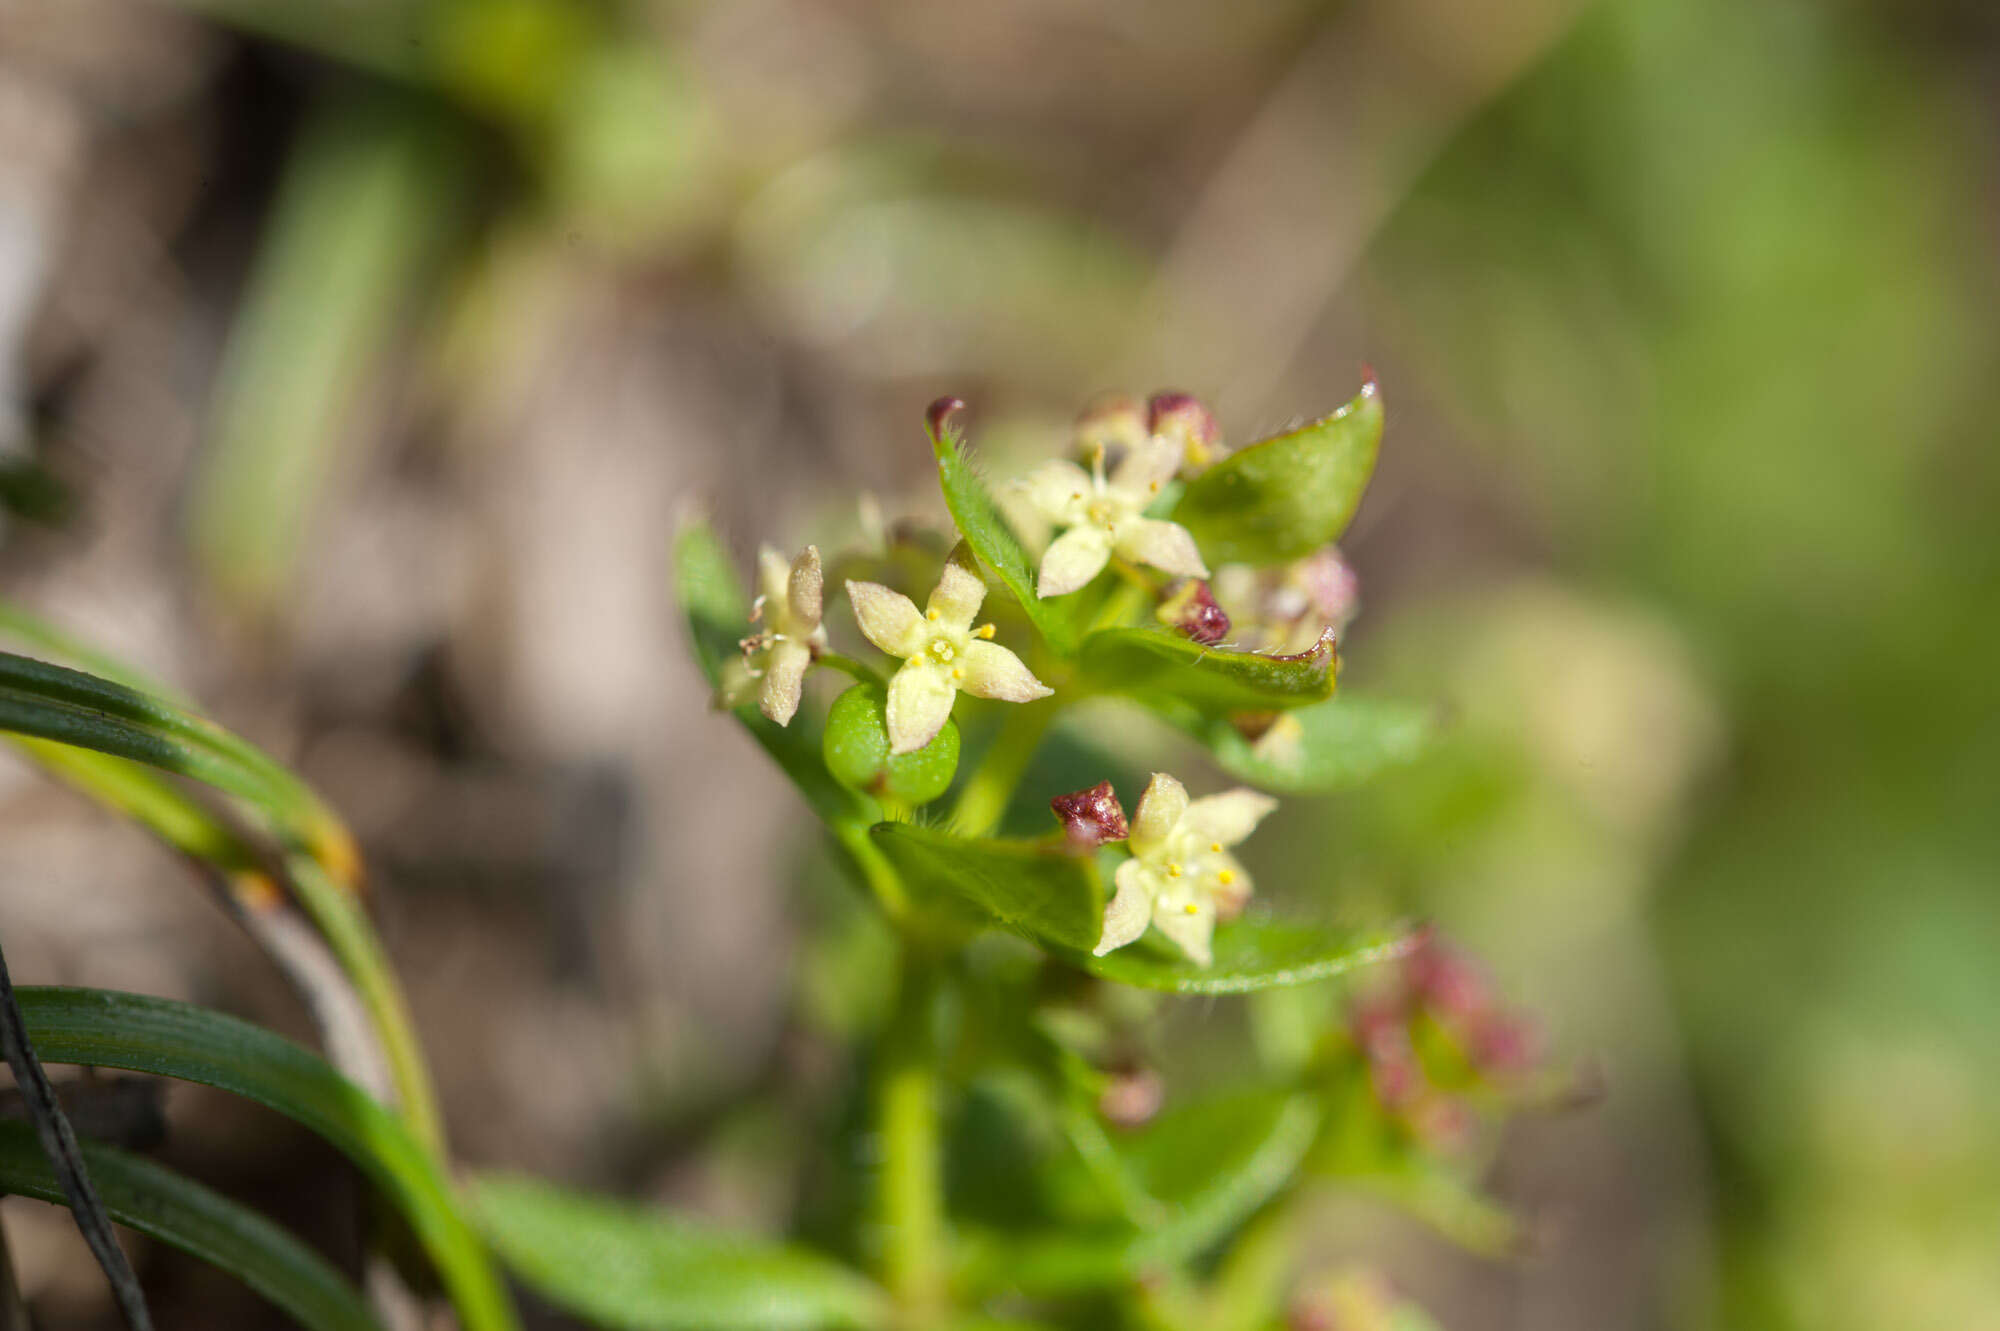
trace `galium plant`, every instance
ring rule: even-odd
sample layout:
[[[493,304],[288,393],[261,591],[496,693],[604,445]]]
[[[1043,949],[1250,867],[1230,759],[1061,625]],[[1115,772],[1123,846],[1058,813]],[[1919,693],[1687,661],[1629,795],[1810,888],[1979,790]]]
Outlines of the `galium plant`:
[[[1070,449],[1017,479],[989,486],[952,428],[953,398],[928,413],[931,454],[956,536],[914,534],[825,560],[815,545],[760,548],[752,597],[713,530],[696,520],[677,535],[677,582],[695,656],[717,701],[790,776],[894,958],[882,1002],[857,1035],[855,1113],[839,1116],[791,1242],[716,1231],[696,1220],[511,1175],[453,1174],[418,1039],[361,901],[361,860],[335,815],[288,771],[155,687],[11,610],[0,628],[63,665],[0,652],[0,726],[31,759],[169,842],[292,978],[319,1021],[326,1058],[230,1018],[166,1000],[78,990],[6,990],[7,1052],[24,1085],[48,1086],[41,1063],[77,1062],[217,1084],[290,1115],[348,1154],[399,1216],[465,1331],[506,1331],[518,1323],[500,1266],[577,1316],[602,1327],[731,1331],[776,1328],[1245,1328],[1421,1325],[1417,1315],[1367,1271],[1296,1269],[1294,1212],[1314,1191],[1345,1185],[1402,1202],[1467,1244],[1497,1252],[1515,1243],[1513,1222],[1472,1186],[1503,1116],[1551,1093],[1532,1042],[1467,961],[1405,923],[1334,923],[1318,883],[1282,884],[1291,913],[1273,913],[1241,856],[1282,797],[1343,791],[1419,752],[1429,732],[1421,709],[1336,695],[1336,634],[1356,606],[1352,576],[1333,549],[1368,483],[1382,428],[1373,382],[1337,413],[1233,452],[1195,399],[1112,400],[1083,415]],[[29,1097],[36,1128],[0,1123],[0,1190],[69,1203],[100,1254],[130,1326],[146,1326],[145,1303],[109,1229],[117,1219],[231,1269],[312,1331],[383,1325],[350,1276],[242,1206],[115,1147],[76,1141],[52,1092]],[[1258,1006],[1259,1054],[1237,1083],[1196,1086],[1134,1054],[1179,995],[1239,995]],[[1154,727],[1205,757],[1139,782],[1091,734]],[[1090,769],[1083,785],[1047,782],[1051,768]],[[395,1282],[375,1257],[369,1288]]]

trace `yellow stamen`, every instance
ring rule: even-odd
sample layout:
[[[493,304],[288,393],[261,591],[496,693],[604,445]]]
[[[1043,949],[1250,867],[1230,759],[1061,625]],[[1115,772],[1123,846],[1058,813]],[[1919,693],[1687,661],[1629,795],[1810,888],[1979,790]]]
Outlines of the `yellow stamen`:
[[[1194,903],[1188,903],[1184,908],[1185,913],[1190,916],[1196,915],[1200,912],[1198,906]]]
[[[940,620],[941,614],[937,609],[929,609],[926,613],[927,619],[934,622]]]
[[[1161,483],[1158,481],[1152,481],[1149,486],[1150,493],[1158,493],[1161,488]]]
[[[1231,885],[1235,881],[1235,876],[1233,872],[1228,870],[1223,870],[1218,875],[1217,881],[1221,885],[1226,887]]]
[[[954,680],[962,680],[964,677],[964,672],[962,668],[954,668],[951,673]]]
[[[1165,867],[1169,877],[1176,878],[1182,876],[1183,870],[1181,865],[1176,862],[1171,862]]]
[[[975,636],[980,638],[989,640],[995,637],[996,633],[996,628],[994,624],[989,623],[979,627],[975,632]]]
[[[1211,841],[1210,846],[1211,852],[1220,853],[1223,849],[1222,844],[1218,841]]]

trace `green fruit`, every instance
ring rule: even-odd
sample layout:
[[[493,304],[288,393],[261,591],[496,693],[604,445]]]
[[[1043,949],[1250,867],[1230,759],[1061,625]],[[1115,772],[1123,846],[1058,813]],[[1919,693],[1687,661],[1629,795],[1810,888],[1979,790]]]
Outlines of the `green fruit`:
[[[823,755],[829,771],[842,784],[878,797],[895,799],[914,806],[936,799],[949,787],[959,761],[960,737],[956,724],[951,719],[929,744],[909,754],[891,755],[886,723],[886,694],[872,685],[858,684],[837,697],[828,716],[823,742]]]

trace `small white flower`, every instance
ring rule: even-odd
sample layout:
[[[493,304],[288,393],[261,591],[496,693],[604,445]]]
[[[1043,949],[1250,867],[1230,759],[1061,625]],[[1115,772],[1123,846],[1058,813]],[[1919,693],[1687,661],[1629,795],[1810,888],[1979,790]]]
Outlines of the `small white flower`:
[[[1183,577],[1205,577],[1209,574],[1191,534],[1177,523],[1144,517],[1142,513],[1179,469],[1185,451],[1179,440],[1153,435],[1134,441],[1125,457],[1107,479],[1103,468],[1104,447],[1091,448],[1092,468],[1089,472],[1066,460],[1051,460],[1016,483],[1028,509],[1055,527],[1066,529],[1043,553],[1037,581],[1038,597],[1060,596],[1088,584],[1115,555]]]
[[[1133,855],[1116,870],[1116,894],[1105,911],[1103,935],[1094,952],[1100,956],[1140,938],[1150,922],[1200,966],[1212,963],[1211,940],[1216,922],[1237,916],[1253,892],[1250,877],[1228,848],[1240,843],[1277,804],[1275,799],[1244,787],[1191,801],[1182,783],[1170,775],[1155,772],[1140,801],[1127,843]]]
[[[880,650],[905,660],[889,684],[886,717],[892,753],[901,754],[921,749],[937,735],[949,717],[957,692],[1010,702],[1029,702],[1052,694],[1013,652],[991,642],[994,625],[972,626],[986,589],[963,543],[951,555],[923,613],[907,596],[874,582],[847,582],[848,594],[863,634]]]
[[[756,681],[760,710],[780,726],[788,725],[801,702],[804,674],[828,642],[823,625],[823,573],[818,549],[809,545],[789,565],[779,551],[767,545],[759,549],[759,594],[751,607],[751,621],[765,625],[762,631],[742,640],[742,667],[726,671],[723,691],[725,700],[732,703],[747,698],[750,684]]]

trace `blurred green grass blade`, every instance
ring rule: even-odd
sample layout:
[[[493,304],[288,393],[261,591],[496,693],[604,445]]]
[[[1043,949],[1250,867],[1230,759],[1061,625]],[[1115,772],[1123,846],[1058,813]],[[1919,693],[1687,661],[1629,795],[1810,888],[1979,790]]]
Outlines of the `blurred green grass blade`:
[[[1213,943],[1213,964],[1202,968],[1151,936],[1101,957],[1080,957],[1079,964],[1102,978],[1138,987],[1190,994],[1228,994],[1311,983],[1365,965],[1402,956],[1416,943],[1417,933],[1407,926],[1362,927],[1306,924],[1253,915],[1217,927]]]
[[[95,674],[113,682],[176,706],[192,710],[193,702],[161,680],[135,668],[11,602],[0,600],[0,633],[32,648],[44,658]]]
[[[1102,937],[1104,888],[1093,857],[1073,855],[1058,845],[1013,840],[961,838],[936,829],[901,823],[884,823],[872,828],[871,839],[900,877],[912,907],[947,920],[1012,930],[1048,948],[1088,951]]]
[[[892,1318],[885,1294],[854,1271],[802,1248],[715,1231],[662,1211],[582,1193],[519,1175],[482,1175],[470,1181],[469,1194],[475,1216],[511,1268],[543,1297],[599,1326],[630,1331],[813,1331],[818,1328],[867,1328],[887,1325]]]
[[[81,1149],[105,1208],[111,1219],[232,1273],[310,1331],[378,1331],[380,1327],[355,1289],[327,1260],[260,1215],[168,1169],[109,1147],[86,1142]],[[0,1121],[0,1192],[64,1205],[63,1192],[27,1124]]]
[[[1339,538],[1357,508],[1374,469],[1383,426],[1381,393],[1371,380],[1353,400],[1332,415],[1234,452],[1190,482],[1172,517],[1191,531],[1211,565],[1225,563],[1269,564],[1299,558]]]
[[[255,849],[209,809],[153,767],[98,751],[16,734],[12,742],[40,766],[98,802],[136,821],[176,850],[227,872],[257,867]]]
[[[324,859],[338,874],[352,875],[354,854],[345,828],[297,777],[249,743],[191,712],[109,679],[0,651],[0,728],[108,753],[202,781],[248,802],[294,843]]]
[[[1270,737],[1275,742],[1253,744],[1225,721],[1209,722],[1199,731],[1219,766],[1231,775],[1271,792],[1298,795],[1325,794],[1357,788],[1384,772],[1411,763],[1428,751],[1437,734],[1435,711],[1421,705],[1344,693],[1325,701],[1291,711],[1275,724],[1292,728]]]
[[[248,33],[284,43],[392,77],[416,80],[424,70],[430,0],[348,0],[335,4],[298,3],[294,0],[173,0],[179,7]]]
[[[687,619],[692,652],[711,688],[718,686],[724,664],[739,654],[738,641],[751,631],[749,599],[729,554],[706,521],[690,517],[681,523],[675,543],[675,583],[680,602]],[[752,702],[729,710],[783,770],[823,820],[835,826],[866,827],[880,815],[873,801],[837,782],[828,771],[821,753],[822,718],[812,708],[802,708],[784,728],[766,718]]]
[[[1204,713],[1279,710],[1320,702],[1331,696],[1336,688],[1336,654],[1330,637],[1298,655],[1278,656],[1204,646],[1176,633],[1150,627],[1104,629],[1085,639],[1079,658],[1083,680],[1092,689],[1159,703],[1178,713],[1190,706]]]
[[[467,1331],[513,1331],[519,1323],[483,1242],[460,1214],[447,1177],[402,1121],[312,1053],[269,1031],[228,1016],[170,1000],[100,990],[26,987],[19,992],[20,1004],[38,1054],[44,1060],[147,1073],[210,1085],[252,1099],[300,1123],[343,1153],[398,1206],[435,1267]]]
[[[236,605],[261,614],[276,613],[290,593],[315,514],[335,483],[342,450],[360,442],[356,409],[395,335],[397,320],[458,201],[462,151],[428,110],[393,102],[337,106],[321,115],[292,153],[210,404],[208,437],[194,478],[190,538],[209,582]]]
[[[1035,567],[993,499],[970,454],[939,403],[932,408],[926,425],[939,472],[940,487],[954,523],[979,560],[997,575],[1051,649],[1066,657],[1075,652],[1079,629],[1079,615],[1087,611],[1089,599],[1075,595],[1044,600],[1035,594]]]

